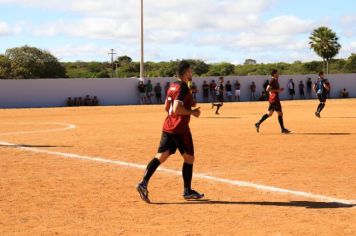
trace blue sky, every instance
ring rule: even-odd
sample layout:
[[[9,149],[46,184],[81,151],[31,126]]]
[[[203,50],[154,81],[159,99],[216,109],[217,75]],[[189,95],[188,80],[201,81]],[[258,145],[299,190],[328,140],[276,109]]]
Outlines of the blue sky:
[[[313,29],[323,25],[333,29],[339,37],[343,48],[337,58],[346,58],[352,53],[356,53],[356,0],[348,0],[341,1],[317,0],[312,1],[300,0],[181,0],[177,1],[157,0],[145,0],[145,59],[151,61],[173,60],[184,58],[202,59],[208,62],[216,62],[225,61],[239,64],[249,57],[260,62],[292,62],[297,60],[306,61],[319,59],[308,47],[308,38]],[[114,48],[118,55],[129,55],[135,60],[139,60],[139,0],[53,0],[49,1],[31,0],[0,0],[0,53],[4,53],[7,48],[21,46],[26,44],[48,50],[62,61],[108,61],[110,48]]]

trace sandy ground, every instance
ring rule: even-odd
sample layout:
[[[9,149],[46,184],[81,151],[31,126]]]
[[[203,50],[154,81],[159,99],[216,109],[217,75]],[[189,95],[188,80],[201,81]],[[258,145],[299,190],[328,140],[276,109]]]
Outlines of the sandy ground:
[[[165,115],[162,106],[147,106],[35,109],[0,110],[0,141],[20,145],[14,146],[0,145],[0,235],[211,235],[356,235],[356,206],[330,203],[312,198],[236,186],[226,183],[218,183],[205,179],[193,179],[193,185],[197,190],[205,193],[207,201],[187,202],[182,199],[182,177],[158,171],[153,177],[149,187],[152,204],[143,203],[134,188],[143,175],[143,170],[127,167],[84,160],[63,158],[58,156],[22,150],[17,147],[25,147],[83,155],[146,165],[156,152]],[[209,104],[202,104],[202,117],[191,121],[196,154],[195,172],[231,180],[238,180],[354,201],[356,197],[356,100],[329,100],[320,120],[313,115],[317,101],[283,101],[286,127],[294,132],[290,135],[281,135],[276,115],[263,123],[260,134],[256,133],[253,125],[266,111],[267,103],[237,103],[227,104],[222,108],[220,116],[215,116]],[[164,164],[165,168],[180,171],[183,159],[177,154]],[[67,123],[77,125],[76,129],[51,132],[25,133],[20,132],[63,128],[65,126],[51,123]]]

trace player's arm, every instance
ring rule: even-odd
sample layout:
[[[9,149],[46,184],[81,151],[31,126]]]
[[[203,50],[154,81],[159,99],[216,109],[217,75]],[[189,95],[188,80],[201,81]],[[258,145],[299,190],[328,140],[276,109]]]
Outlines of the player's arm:
[[[197,108],[193,110],[188,110],[183,106],[183,102],[178,100],[175,100],[173,106],[173,112],[177,115],[192,115],[196,117],[199,117],[201,112],[200,113],[200,108]]]
[[[274,89],[269,85],[268,85],[266,89],[267,92],[283,92],[284,90],[284,88]]]
[[[165,111],[168,112],[169,112],[171,105],[171,99],[169,96],[165,101]]]
[[[323,85],[325,89],[329,91],[330,89],[330,84],[328,83],[324,83]]]

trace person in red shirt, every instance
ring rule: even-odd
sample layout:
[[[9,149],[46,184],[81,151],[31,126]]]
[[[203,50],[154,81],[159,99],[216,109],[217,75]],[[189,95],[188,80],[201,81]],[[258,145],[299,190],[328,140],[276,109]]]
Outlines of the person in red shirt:
[[[268,109],[269,113],[264,115],[263,116],[260,121],[255,124],[255,125],[257,132],[259,132],[260,126],[264,121],[273,115],[273,114],[275,110],[278,114],[278,120],[281,128],[281,132],[285,134],[287,134],[291,132],[292,131],[290,131],[284,127],[283,115],[282,108],[279,97],[279,93],[284,91],[284,88],[280,88],[278,80],[279,76],[279,74],[277,70],[273,70],[271,74],[272,78],[267,87],[266,91],[269,92],[269,107]]]
[[[190,90],[187,84],[192,80],[192,70],[190,65],[187,61],[183,61],[178,64],[177,72],[178,80],[170,85],[170,87],[167,92],[167,97],[165,103],[165,109],[168,114],[163,125],[163,129],[161,139],[158,150],[158,153],[147,166],[143,179],[137,186],[136,188],[140,195],[140,196],[145,202],[150,203],[147,186],[150,179],[158,167],[167,160],[169,156],[175,153],[177,149],[178,149],[184,159],[182,171],[184,186],[183,196],[186,200],[195,199],[200,199],[204,197],[204,195],[192,189],[191,186],[193,172],[194,154],[194,150],[193,141],[189,126],[190,116],[192,115],[198,118],[200,115],[200,108],[192,109],[195,104]]]

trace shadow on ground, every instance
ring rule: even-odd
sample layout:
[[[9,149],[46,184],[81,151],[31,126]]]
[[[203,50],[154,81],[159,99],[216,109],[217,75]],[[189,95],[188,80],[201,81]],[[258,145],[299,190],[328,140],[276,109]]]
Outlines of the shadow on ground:
[[[343,136],[354,135],[351,133],[345,133],[331,132],[328,132],[324,133],[292,133],[289,135],[303,135],[318,136]]]
[[[198,204],[205,205],[249,205],[266,206],[289,207],[301,207],[314,209],[337,208],[351,208],[356,206],[355,204],[347,204],[332,202],[320,202],[302,201],[280,202],[248,202],[230,201],[226,201],[204,200],[194,200],[196,201],[176,202],[170,202],[165,203],[161,202],[153,203],[150,204],[159,205],[196,205],[194,204],[200,205]]]
[[[241,117],[223,117],[217,116],[213,116],[211,117],[201,117],[201,119],[241,119]]]

